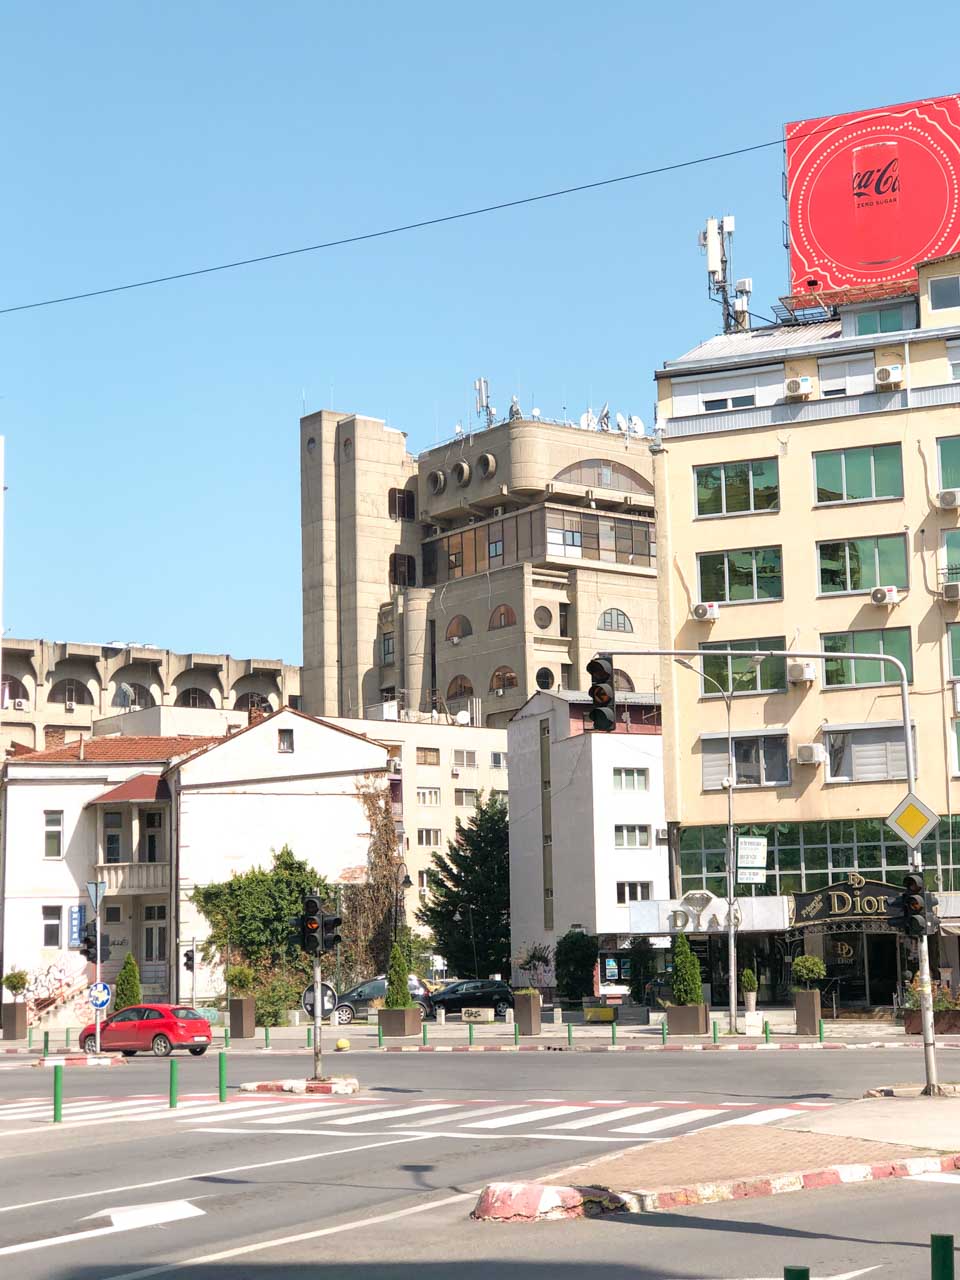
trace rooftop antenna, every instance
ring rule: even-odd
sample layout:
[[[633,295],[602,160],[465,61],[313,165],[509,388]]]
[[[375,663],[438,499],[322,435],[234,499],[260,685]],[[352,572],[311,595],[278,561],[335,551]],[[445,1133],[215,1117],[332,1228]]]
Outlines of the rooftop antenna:
[[[485,426],[489,427],[493,425],[495,420],[495,411],[491,406],[489,400],[489,387],[486,378],[480,377],[474,381],[474,388],[476,395],[476,412],[478,417],[482,419]]]
[[[511,397],[511,403],[509,411],[509,418],[511,421],[521,419],[523,415],[518,401],[518,397],[515,395]]]
[[[741,278],[731,285],[732,243],[735,226],[734,215],[725,215],[720,219],[708,218],[704,229],[699,234],[699,246],[705,251],[708,280],[708,297],[720,303],[722,309],[724,333],[749,329],[750,316],[749,301],[752,290],[752,278]]]

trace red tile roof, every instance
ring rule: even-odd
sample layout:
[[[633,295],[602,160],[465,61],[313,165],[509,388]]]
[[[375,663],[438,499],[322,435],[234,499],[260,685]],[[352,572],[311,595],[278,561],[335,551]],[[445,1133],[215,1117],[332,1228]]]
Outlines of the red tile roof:
[[[219,743],[225,739],[219,736],[187,736],[148,737],[118,735],[106,737],[93,737],[61,746],[16,757],[17,764],[93,762],[132,763],[149,762],[164,762],[191,752]]]
[[[95,804],[134,803],[151,803],[169,801],[171,797],[169,787],[164,778],[158,774],[138,774],[119,785],[107,791],[88,803]]]

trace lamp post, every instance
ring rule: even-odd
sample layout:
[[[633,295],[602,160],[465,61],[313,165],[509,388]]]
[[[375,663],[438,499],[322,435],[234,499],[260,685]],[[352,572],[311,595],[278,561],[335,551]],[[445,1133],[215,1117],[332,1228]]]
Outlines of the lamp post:
[[[736,777],[732,730],[732,698],[730,692],[724,689],[719,682],[701,669],[697,669],[688,659],[677,657],[675,662],[713,685],[722,697],[725,705],[727,730],[727,774],[724,783],[727,794],[727,848],[726,867],[728,920],[727,924],[728,946],[728,1025],[731,1036],[737,1033],[737,994],[736,987],[737,963],[735,907],[736,864],[735,860],[733,795]]]
[[[397,869],[395,889],[393,933],[393,942],[397,941],[400,917],[404,909],[404,897],[405,891],[413,887],[406,864],[401,861]]]

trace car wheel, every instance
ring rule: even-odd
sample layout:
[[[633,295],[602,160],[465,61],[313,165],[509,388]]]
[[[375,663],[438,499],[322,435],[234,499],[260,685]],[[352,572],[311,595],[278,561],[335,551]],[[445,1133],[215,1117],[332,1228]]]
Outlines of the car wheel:
[[[354,1010],[348,1005],[338,1007],[335,1011],[335,1014],[338,1024],[343,1025],[351,1023],[354,1019]]]
[[[161,1057],[165,1057],[170,1055],[172,1048],[172,1044],[167,1036],[161,1034],[154,1037],[152,1044],[152,1051],[155,1056]]]
[[[87,1054],[94,1054],[96,1051],[96,1039],[94,1035],[89,1035],[84,1041],[82,1045],[83,1052]]]
[[[191,1055],[199,1057],[206,1053],[208,1046],[204,1045],[205,1046],[192,1046],[188,1048]]]
[[[500,1017],[505,1017],[507,1012],[512,1007],[506,1000],[500,1000],[494,1005],[495,1016]]]
[[[123,1050],[121,1054],[125,1057],[131,1057],[136,1056],[137,1051],[133,1050]]]
[[[428,1014],[428,1010],[425,1004],[419,1001],[416,1002],[421,1022],[427,1018]]]

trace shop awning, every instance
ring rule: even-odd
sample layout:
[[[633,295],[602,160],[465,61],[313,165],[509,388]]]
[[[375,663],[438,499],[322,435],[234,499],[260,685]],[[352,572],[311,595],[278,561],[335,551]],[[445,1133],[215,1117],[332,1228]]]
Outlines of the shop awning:
[[[960,936],[960,919],[955,919],[946,921],[941,919],[939,922],[939,932],[945,935],[956,936]]]
[[[130,803],[135,804],[149,804],[170,801],[170,792],[167,782],[161,775],[144,773],[133,777],[97,797],[88,803],[97,805]]]

